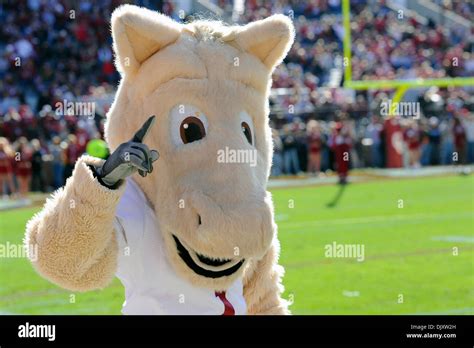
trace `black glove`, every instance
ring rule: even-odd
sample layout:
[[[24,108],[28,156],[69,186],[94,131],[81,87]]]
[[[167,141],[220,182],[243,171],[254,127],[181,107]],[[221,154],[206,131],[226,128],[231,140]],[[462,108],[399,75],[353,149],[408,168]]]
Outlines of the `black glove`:
[[[100,168],[94,168],[95,174],[101,184],[110,188],[114,188],[120,185],[123,180],[134,173],[138,170],[139,174],[144,177],[153,171],[152,163],[160,157],[156,150],[149,150],[148,146],[142,142],[155,120],[155,116],[151,116],[137,132],[129,142],[123,143],[114,151]]]

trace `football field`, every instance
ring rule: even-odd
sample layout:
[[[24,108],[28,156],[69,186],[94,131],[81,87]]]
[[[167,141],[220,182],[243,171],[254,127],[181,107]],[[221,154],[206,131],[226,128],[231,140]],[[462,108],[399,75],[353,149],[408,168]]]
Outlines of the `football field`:
[[[284,297],[294,302],[291,307],[293,314],[474,314],[474,176],[454,176],[402,179],[381,179],[350,184],[341,189],[335,185],[272,189],[282,251],[280,261],[286,268]],[[118,280],[105,290],[86,293],[73,293],[56,287],[37,275],[28,261],[20,257],[1,257],[0,262],[0,313],[25,314],[119,314],[124,297],[123,289]],[[26,222],[40,207],[0,211],[0,245],[21,244]],[[337,246],[349,246],[361,252],[357,255],[339,254]]]

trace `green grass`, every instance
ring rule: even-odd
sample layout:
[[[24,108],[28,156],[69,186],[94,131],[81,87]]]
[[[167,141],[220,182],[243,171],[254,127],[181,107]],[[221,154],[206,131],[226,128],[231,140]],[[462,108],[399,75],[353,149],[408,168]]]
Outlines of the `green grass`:
[[[439,314],[474,314],[474,232],[473,210],[474,177],[451,176],[446,177],[394,180],[384,180],[348,185],[337,203],[330,207],[326,205],[335,198],[339,187],[326,186],[280,189],[273,191],[280,240],[282,245],[281,262],[286,268],[284,297],[293,299],[292,311],[296,314]],[[2,258],[0,262],[0,313],[43,314],[119,314],[124,295],[122,285],[116,280],[106,290],[73,294],[49,283],[35,273],[28,261],[21,258]],[[8,211],[0,213],[0,244],[21,243],[25,223],[39,208]],[[362,263],[349,258],[328,258],[324,256],[325,245],[333,242],[365,245],[365,258]],[[439,236],[453,236],[464,237],[457,241],[436,241]],[[403,294],[403,303],[398,303],[399,294]],[[458,256],[453,255],[453,247],[458,248]],[[70,303],[71,294],[75,296],[75,303]],[[399,208],[399,200],[403,200],[403,208]],[[358,295],[348,297],[349,293]]]

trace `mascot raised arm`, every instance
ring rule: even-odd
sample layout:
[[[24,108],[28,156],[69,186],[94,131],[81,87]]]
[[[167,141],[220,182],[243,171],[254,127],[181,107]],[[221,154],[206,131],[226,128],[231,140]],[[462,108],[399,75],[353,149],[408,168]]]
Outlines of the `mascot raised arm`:
[[[279,14],[244,26],[225,26],[219,22],[203,21],[180,24],[159,13],[125,4],[114,11],[111,22],[116,64],[122,78],[112,107],[108,113],[105,135],[112,154],[104,161],[87,155],[78,159],[73,173],[64,186],[49,199],[42,210],[28,222],[24,244],[37,246],[37,256],[30,261],[41,275],[61,287],[75,291],[84,291],[105,288],[116,275],[124,285],[126,300],[122,310],[123,314],[289,314],[287,303],[281,296],[283,268],[278,264],[279,246],[271,196],[266,190],[272,154],[268,99],[273,71],[287,53],[294,39],[294,29],[290,19]],[[239,161],[243,157],[256,159]]]

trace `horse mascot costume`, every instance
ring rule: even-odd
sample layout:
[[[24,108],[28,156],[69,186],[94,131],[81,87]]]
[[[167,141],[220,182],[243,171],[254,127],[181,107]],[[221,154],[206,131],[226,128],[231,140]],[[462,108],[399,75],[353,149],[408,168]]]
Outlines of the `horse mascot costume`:
[[[76,292],[105,288],[116,275],[124,285],[126,300],[121,311],[125,314],[288,314],[288,303],[281,297],[283,268],[278,264],[279,250],[271,196],[266,190],[272,154],[268,99],[273,71],[286,55],[294,39],[292,20],[283,15],[277,15],[243,26],[227,26],[211,20],[180,24],[159,13],[125,4],[114,11],[111,22],[116,64],[122,78],[113,104],[107,116],[105,136],[112,153],[105,161],[84,154],[77,162],[72,176],[46,203],[42,211],[28,221],[24,243],[29,247],[37,246],[36,258],[29,258],[37,272],[59,286]],[[239,154],[255,154],[255,164],[235,161],[235,156],[226,156],[227,161],[217,160],[223,149]]]

